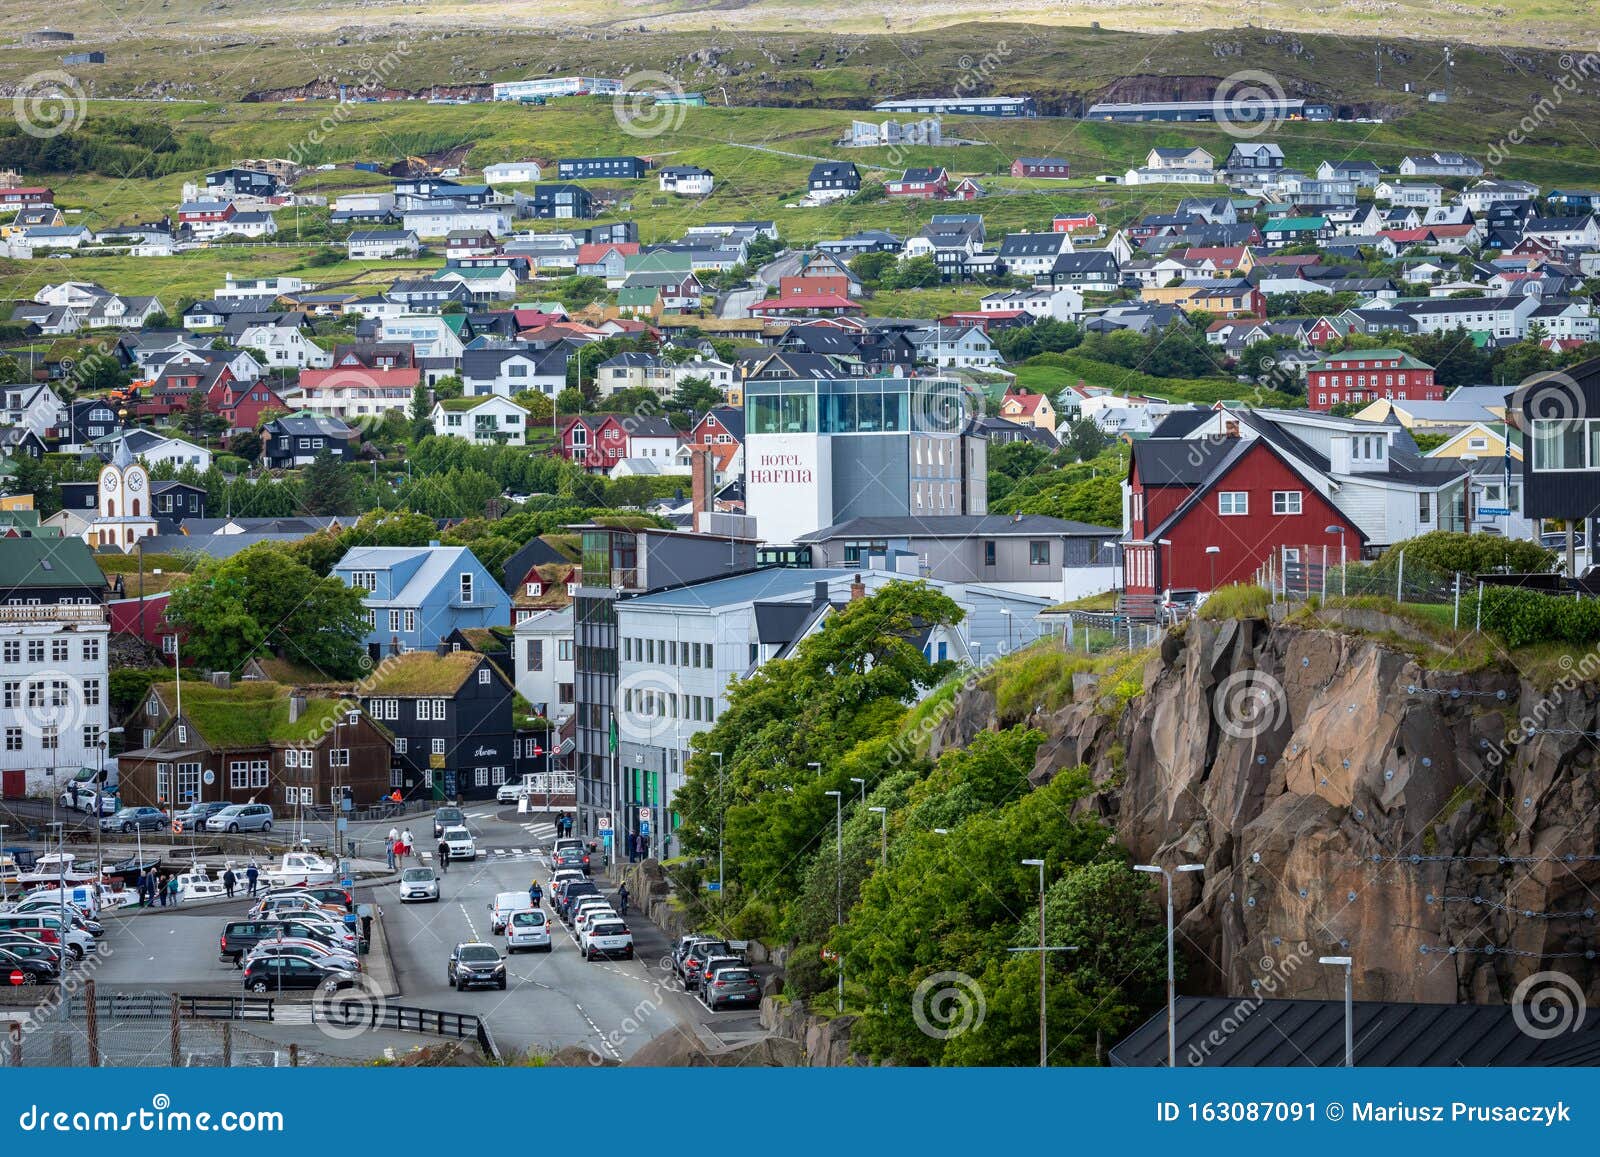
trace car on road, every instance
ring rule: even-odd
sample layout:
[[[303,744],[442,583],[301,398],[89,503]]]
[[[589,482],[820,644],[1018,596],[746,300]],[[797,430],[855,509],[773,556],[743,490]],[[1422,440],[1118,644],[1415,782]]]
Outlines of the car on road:
[[[581,848],[567,847],[563,848],[559,847],[552,851],[550,863],[553,869],[563,869],[572,868],[580,870],[586,875],[590,872],[590,857],[588,852]]]
[[[438,902],[440,898],[439,877],[432,867],[410,867],[402,871],[399,884],[399,893],[401,902],[420,901]]]
[[[506,929],[508,955],[525,948],[538,949],[547,952],[553,950],[548,918],[542,910],[528,908],[511,913]]]
[[[452,806],[440,807],[435,814],[433,834],[435,840],[439,839],[449,827],[465,826],[465,816],[460,808]]]
[[[204,831],[204,823],[212,816],[230,806],[229,802],[224,800],[215,800],[194,803],[174,815],[174,819],[183,821],[185,831]]]
[[[155,831],[164,829],[168,824],[167,816],[157,808],[145,806],[131,806],[122,808],[112,814],[101,819],[100,826],[102,831],[129,833],[136,831]]]
[[[703,997],[705,1004],[714,1012],[727,1005],[734,1004],[759,1005],[761,998],[761,983],[756,973],[747,966],[740,965],[719,970],[705,990]]]
[[[493,986],[505,991],[507,984],[506,965],[494,945],[478,942],[464,942],[456,945],[451,954],[447,967],[447,982],[451,988],[463,991],[473,986]]]
[[[244,968],[243,985],[247,990],[257,993],[273,992],[291,989],[308,989],[325,988],[331,990],[353,987],[356,977],[348,970],[331,967],[298,957],[286,955],[269,955],[255,958]]]
[[[211,832],[224,832],[235,833],[243,831],[271,832],[273,825],[273,812],[269,805],[259,803],[228,805],[206,819],[204,830]]]
[[[497,804],[516,804],[525,793],[523,785],[519,783],[506,783],[499,787],[496,794]]]
[[[530,903],[528,893],[525,891],[497,893],[489,903],[490,920],[492,932],[498,935],[504,931],[512,913],[528,907]]]
[[[450,861],[474,861],[478,858],[474,837],[465,826],[448,827],[443,833],[442,840],[447,845]]]
[[[621,919],[613,914],[594,917],[580,935],[580,947],[586,961],[593,961],[602,957],[621,957],[626,960],[634,957],[634,943],[631,930]]]
[[[0,948],[0,978],[11,984],[30,985],[49,982],[59,978],[59,966],[43,958],[21,956]]]
[[[741,957],[730,955],[709,957],[697,972],[695,987],[703,999],[709,986],[719,973],[730,968],[747,967],[746,961]]]
[[[63,810],[75,810],[104,817],[114,814],[119,809],[120,804],[116,796],[80,789],[75,802],[70,792],[63,792],[57,802]]]

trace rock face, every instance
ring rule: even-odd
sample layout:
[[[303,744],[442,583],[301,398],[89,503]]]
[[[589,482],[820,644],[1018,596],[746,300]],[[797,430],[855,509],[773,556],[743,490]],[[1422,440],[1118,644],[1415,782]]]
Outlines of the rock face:
[[[1114,717],[1091,680],[1075,683],[1073,703],[1034,721],[1047,732],[1032,778],[1044,783],[1062,768],[1086,763],[1103,789],[1085,805],[1102,813],[1138,862],[1205,864],[1205,873],[1176,875],[1173,888],[1189,965],[1186,991],[1332,998],[1342,992],[1342,976],[1316,963],[1322,953],[1354,956],[1357,998],[1431,1002],[1500,1002],[1531,973],[1552,968],[1572,975],[1593,1000],[1600,996],[1596,883],[1600,876],[1600,798],[1595,778],[1600,689],[1575,677],[1549,692],[1528,685],[1508,666],[1453,673],[1444,653],[1422,660],[1374,635],[1264,621],[1198,621],[1167,637],[1144,673],[1144,693]],[[971,739],[974,712],[958,702],[935,738],[943,748]],[[1363,621],[1365,631],[1393,629],[1401,624]]]

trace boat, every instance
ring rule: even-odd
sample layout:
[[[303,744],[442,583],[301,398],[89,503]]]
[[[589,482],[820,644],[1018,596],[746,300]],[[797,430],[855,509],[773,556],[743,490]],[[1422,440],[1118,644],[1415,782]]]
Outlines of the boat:
[[[300,887],[334,884],[340,879],[338,864],[315,853],[307,852],[287,852],[282,857],[278,865],[266,869],[262,877],[269,888]]]
[[[180,902],[211,899],[225,897],[226,890],[221,880],[212,878],[205,865],[195,863],[188,872],[182,873],[176,877]]]
[[[160,857],[149,857],[142,859],[134,856],[104,868],[103,877],[120,879],[125,885],[132,886],[143,873],[153,870],[159,871],[161,863]]]
[[[18,884],[28,887],[58,884],[64,880],[67,884],[80,884],[92,882],[97,875],[93,870],[77,867],[75,863],[76,857],[71,853],[48,853],[37,857],[31,870],[19,873],[15,878]]]

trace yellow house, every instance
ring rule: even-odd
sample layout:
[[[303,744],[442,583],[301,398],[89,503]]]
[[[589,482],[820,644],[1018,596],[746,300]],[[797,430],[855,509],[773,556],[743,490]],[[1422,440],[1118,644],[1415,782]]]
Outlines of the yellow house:
[[[1500,428],[1487,423],[1474,423],[1453,435],[1428,453],[1429,458],[1460,458],[1471,455],[1481,460],[1500,459],[1507,453],[1506,439]],[[1521,431],[1512,428],[1509,455],[1512,460],[1520,462],[1523,458]]]
[[[30,511],[34,509],[34,498],[32,493],[6,496],[0,496],[0,511],[8,512],[15,511]]]
[[[1025,424],[1054,433],[1056,429],[1057,416],[1048,397],[1042,394],[1006,392],[999,409],[999,416],[1021,424]]]

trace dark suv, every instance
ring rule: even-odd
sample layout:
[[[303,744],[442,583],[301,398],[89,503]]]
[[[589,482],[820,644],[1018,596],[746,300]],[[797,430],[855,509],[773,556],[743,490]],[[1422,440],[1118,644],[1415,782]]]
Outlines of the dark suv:
[[[220,938],[219,960],[232,963],[239,968],[241,959],[262,941],[276,939],[280,936],[313,940],[340,951],[350,951],[345,945],[335,943],[319,929],[308,924],[290,919],[263,919],[228,922]]]

